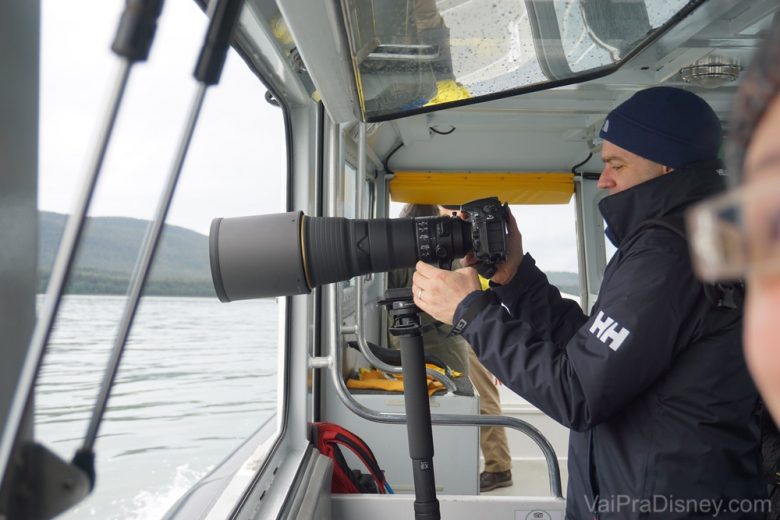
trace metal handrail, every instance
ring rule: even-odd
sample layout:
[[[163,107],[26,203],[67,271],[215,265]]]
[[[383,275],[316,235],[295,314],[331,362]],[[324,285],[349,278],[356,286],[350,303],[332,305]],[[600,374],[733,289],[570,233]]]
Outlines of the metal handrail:
[[[208,85],[202,82],[196,93],[174,163],[166,178],[165,186],[159,197],[153,218],[149,224],[132,275],[116,336],[115,336],[110,356],[83,443],[82,450],[89,451],[94,449],[100,427],[106,411],[109,397],[113,389],[121,362],[138,308],[141,296],[152,267],[167,217],[204,100]]]
[[[554,448],[547,439],[537,428],[525,421],[515,418],[503,416],[467,415],[453,415],[431,414],[432,424],[452,426],[503,426],[517,430],[531,438],[541,450],[547,463],[550,489],[553,496],[557,498],[563,498],[562,491],[560,469]],[[366,407],[353,398],[348,390],[341,376],[342,356],[341,344],[337,335],[331,334],[329,338],[329,357],[334,361],[329,368],[333,384],[339,398],[348,409],[360,417],[373,422],[396,424],[406,424],[406,415],[386,412],[380,412]],[[333,312],[336,305],[336,290],[332,287],[328,287],[328,305]]]
[[[356,322],[354,326],[342,328],[342,334],[355,334],[359,350],[370,363],[377,368],[386,372],[399,374],[402,373],[402,367],[388,364],[376,357],[370,349],[363,333],[363,283],[362,277],[358,277],[356,285]],[[445,374],[431,368],[426,368],[426,373],[434,379],[442,383],[448,393],[455,393],[457,390],[457,386],[453,380]]]
[[[328,346],[328,355],[323,358],[315,358],[309,365],[313,368],[325,368],[329,369],[335,390],[340,400],[347,408],[358,416],[373,422],[400,424],[406,424],[406,415],[375,411],[366,407],[353,398],[346,386],[341,374],[343,362],[341,344],[341,336],[345,329],[338,326],[336,319],[337,299],[337,288],[335,284],[323,286],[325,307],[329,312],[331,325],[327,336]],[[559,464],[554,449],[548,440],[532,425],[519,419],[503,416],[461,415],[451,415],[431,414],[432,423],[441,425],[502,426],[515,429],[530,437],[540,448],[547,462],[549,482],[552,495],[557,498],[563,498]],[[356,321],[361,327],[352,329],[359,339],[358,344],[368,360],[373,356],[366,345],[362,345],[360,339],[362,335],[362,285],[359,277],[357,286],[358,294],[356,301],[358,309]],[[335,194],[332,190],[328,196],[328,212],[334,211],[336,205]],[[342,146],[347,125],[341,125],[339,136]],[[361,140],[362,144],[361,150],[365,151],[365,129],[361,129]],[[330,171],[330,175],[335,175],[338,180],[337,172]],[[344,156],[339,149],[339,157]],[[365,157],[365,153],[360,153],[359,156]]]

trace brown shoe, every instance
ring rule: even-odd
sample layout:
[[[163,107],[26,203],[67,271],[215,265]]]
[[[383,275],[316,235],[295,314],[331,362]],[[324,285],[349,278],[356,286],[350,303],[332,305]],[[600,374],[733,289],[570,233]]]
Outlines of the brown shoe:
[[[499,472],[489,472],[485,471],[480,474],[480,492],[490,491],[497,488],[512,486],[512,481],[511,470]]]

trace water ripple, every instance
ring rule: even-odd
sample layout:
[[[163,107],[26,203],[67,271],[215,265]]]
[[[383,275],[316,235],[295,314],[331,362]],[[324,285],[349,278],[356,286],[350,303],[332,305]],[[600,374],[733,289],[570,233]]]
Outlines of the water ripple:
[[[117,508],[127,506],[126,496],[157,495],[170,489],[185,467],[193,475],[202,475],[215,466],[277,409],[277,308],[274,299],[224,305],[211,298],[144,298],[138,312],[96,444],[98,486],[85,504],[60,518],[67,520],[89,517],[110,518],[122,516]],[[64,299],[36,389],[36,437],[68,461],[82,441],[103,376],[125,297],[71,296]]]

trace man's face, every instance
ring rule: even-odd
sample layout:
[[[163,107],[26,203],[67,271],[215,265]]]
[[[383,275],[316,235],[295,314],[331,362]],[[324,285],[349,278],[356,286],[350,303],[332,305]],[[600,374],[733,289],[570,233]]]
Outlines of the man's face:
[[[748,286],[745,316],[744,342],[747,361],[752,374],[765,401],[775,420],[780,420],[780,276],[776,275],[750,275],[747,280]],[[780,177],[780,97],[776,97],[770,106],[754,134],[746,155],[745,166],[745,183],[749,185]],[[777,201],[777,207],[780,212],[780,201]]]
[[[602,146],[602,159],[604,166],[597,184],[598,188],[607,190],[610,196],[671,171],[669,168],[639,156],[605,140]]]

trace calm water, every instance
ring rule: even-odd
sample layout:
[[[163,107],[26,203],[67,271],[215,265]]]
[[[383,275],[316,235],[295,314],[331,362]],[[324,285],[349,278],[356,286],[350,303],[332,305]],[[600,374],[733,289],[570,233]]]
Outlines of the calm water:
[[[87,518],[114,519],[159,519],[178,498],[262,424],[276,410],[277,334],[278,311],[275,299],[222,304],[214,298],[155,298],[143,299],[96,444],[97,462],[97,486],[89,500],[61,517],[69,520]],[[65,299],[37,389],[36,416],[36,437],[66,460],[70,460],[83,439],[125,298],[108,296],[72,296]]]

